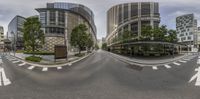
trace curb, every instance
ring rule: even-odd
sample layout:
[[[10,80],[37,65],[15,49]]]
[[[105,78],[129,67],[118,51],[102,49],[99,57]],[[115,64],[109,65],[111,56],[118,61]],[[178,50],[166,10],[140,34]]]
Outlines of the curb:
[[[137,62],[130,59],[125,59],[127,58],[122,56],[121,58],[121,56],[114,53],[109,52],[107,53],[112,54],[112,57],[117,58],[117,59],[122,61],[131,65],[135,65],[133,64],[138,65],[143,67],[147,66],[151,66],[160,65],[169,64],[169,63],[183,59],[188,56],[190,55],[184,55],[184,56],[177,59],[171,60],[166,62],[156,63],[147,63]]]
[[[94,54],[94,52],[93,52],[89,54],[88,54],[85,56],[73,61],[62,64],[56,65],[44,65],[32,63],[26,61],[18,57],[11,55],[9,55],[18,59],[20,59],[20,61],[24,62],[26,64],[33,65],[33,66],[45,68],[46,66],[46,68],[50,68],[53,67],[51,68],[55,67],[59,67],[68,66],[66,65],[70,66],[75,63],[80,61]]]

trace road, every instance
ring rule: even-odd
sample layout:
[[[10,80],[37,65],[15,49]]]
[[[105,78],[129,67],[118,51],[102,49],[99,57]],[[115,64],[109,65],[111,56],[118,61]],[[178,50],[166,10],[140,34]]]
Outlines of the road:
[[[195,86],[195,81],[189,82],[192,76],[197,73],[194,68],[197,68],[197,62],[198,56],[192,59],[186,63],[182,63],[178,66],[174,64],[169,64],[172,68],[166,68],[163,66],[157,67],[156,71],[150,67],[140,67],[128,64],[113,57],[107,52],[99,50],[89,57],[81,61],[70,66],[66,66],[62,69],[58,70],[54,68],[50,68],[45,72],[38,68],[31,69],[27,69],[28,66],[24,66],[20,67],[16,65],[21,63],[14,64],[8,60],[4,57],[2,58],[3,64],[1,68],[4,68],[6,76],[12,83],[6,86],[0,86],[0,99],[200,99],[200,87]]]

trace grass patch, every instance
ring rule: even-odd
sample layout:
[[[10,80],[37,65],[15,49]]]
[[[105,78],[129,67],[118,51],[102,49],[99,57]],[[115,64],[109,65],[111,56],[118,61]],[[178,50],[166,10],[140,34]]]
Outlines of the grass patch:
[[[43,59],[41,57],[33,56],[28,56],[30,57],[26,57],[25,60],[35,62],[39,62]]]

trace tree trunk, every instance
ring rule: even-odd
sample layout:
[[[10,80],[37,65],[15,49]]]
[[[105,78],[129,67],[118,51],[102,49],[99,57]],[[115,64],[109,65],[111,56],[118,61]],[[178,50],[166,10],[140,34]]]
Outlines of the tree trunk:
[[[35,47],[33,43],[32,47],[32,51],[34,57],[35,55]]]

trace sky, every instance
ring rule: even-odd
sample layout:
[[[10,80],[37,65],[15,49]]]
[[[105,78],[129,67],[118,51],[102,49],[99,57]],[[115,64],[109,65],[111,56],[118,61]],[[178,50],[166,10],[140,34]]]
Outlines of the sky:
[[[34,9],[37,8],[41,8],[46,7],[46,3],[57,2],[64,2],[77,3],[82,4],[88,7],[94,12],[95,18],[95,23],[97,27],[97,38],[100,39],[106,36],[106,13],[108,9],[117,4],[131,2],[151,2],[149,1],[155,2],[159,2],[159,6],[161,18],[161,24],[168,25],[166,26],[170,29],[175,29],[176,25],[175,21],[176,17],[185,14],[189,14],[194,13],[195,16],[198,21],[199,24],[200,22],[200,1],[198,0],[0,0],[0,25],[4,27],[4,34],[6,34],[8,25],[11,20],[17,15],[22,15],[20,16],[28,17],[34,15],[38,15],[38,12]]]

